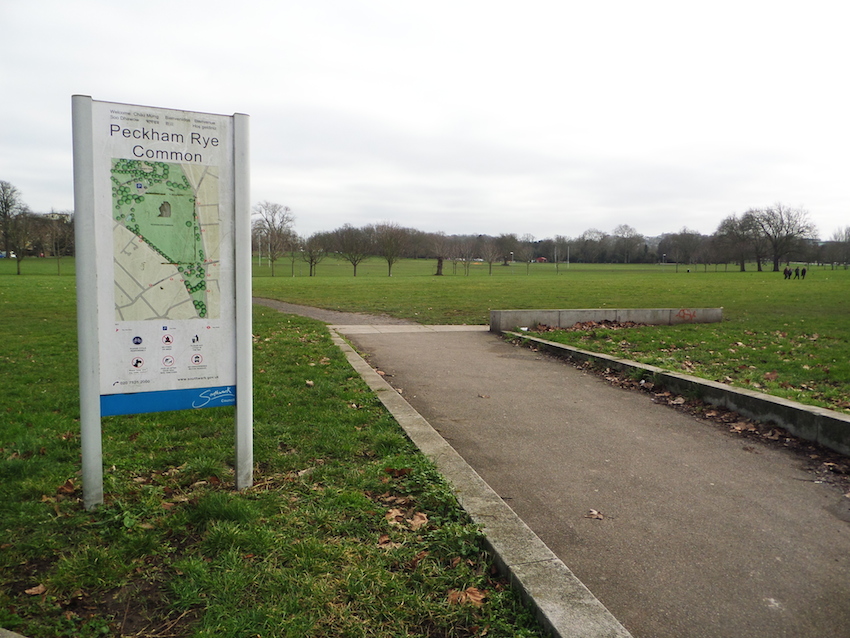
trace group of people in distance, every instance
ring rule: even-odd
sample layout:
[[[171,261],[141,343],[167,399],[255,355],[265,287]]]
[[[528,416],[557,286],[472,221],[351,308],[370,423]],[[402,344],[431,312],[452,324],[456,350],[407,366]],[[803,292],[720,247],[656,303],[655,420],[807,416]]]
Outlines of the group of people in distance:
[[[783,271],[785,279],[798,279],[800,278],[805,279],[807,270],[804,266],[801,270],[799,266],[792,270],[789,265]]]

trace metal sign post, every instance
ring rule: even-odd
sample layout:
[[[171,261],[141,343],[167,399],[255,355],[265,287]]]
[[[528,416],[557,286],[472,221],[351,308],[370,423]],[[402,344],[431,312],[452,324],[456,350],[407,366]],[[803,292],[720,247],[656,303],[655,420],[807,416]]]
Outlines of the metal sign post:
[[[106,416],[236,405],[236,488],[241,489],[252,485],[252,422],[250,226],[248,115],[229,116],[96,101],[89,96],[72,97],[80,387],[84,505],[89,509],[103,502],[102,478],[101,417]]]

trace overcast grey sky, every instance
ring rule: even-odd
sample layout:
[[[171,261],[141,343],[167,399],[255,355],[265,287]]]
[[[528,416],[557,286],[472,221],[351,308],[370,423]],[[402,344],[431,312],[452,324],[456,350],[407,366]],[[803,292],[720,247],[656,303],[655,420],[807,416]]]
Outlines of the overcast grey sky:
[[[433,232],[575,236],[592,227],[608,232],[626,223],[648,236],[688,228],[710,234],[727,215],[777,203],[806,208],[824,240],[850,223],[850,108],[848,10],[842,1],[733,0],[707,2],[610,0],[605,2],[437,0],[416,3],[399,0],[228,1],[0,0],[0,178],[16,186],[35,211],[72,209],[71,95],[86,94],[97,100],[227,114],[241,112],[251,115],[252,203],[267,199],[293,208],[299,234],[386,221]]]

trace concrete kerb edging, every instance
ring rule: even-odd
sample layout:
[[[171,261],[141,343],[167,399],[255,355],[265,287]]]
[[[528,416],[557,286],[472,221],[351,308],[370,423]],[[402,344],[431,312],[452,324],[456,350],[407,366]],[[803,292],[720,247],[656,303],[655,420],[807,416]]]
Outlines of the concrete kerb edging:
[[[0,638],[26,638],[20,634],[1,628],[0,629]]]
[[[368,364],[335,330],[331,329],[332,340],[343,351],[349,362],[394,417],[417,447],[434,463],[441,474],[451,485],[460,503],[475,523],[481,527],[498,567],[508,576],[512,584],[534,609],[540,622],[553,636],[565,638],[579,636],[586,638],[630,638],[630,634],[569,569],[536,535],[419,413]]]
[[[531,336],[526,333],[506,331],[503,334],[535,343],[539,347],[568,358],[594,362],[627,374],[637,370],[644,372],[662,386],[679,394],[697,395],[703,400],[713,405],[723,407],[760,422],[773,423],[800,438],[817,443],[842,454],[850,455],[850,415],[815,406],[810,406],[786,399],[745,389],[736,388],[720,383],[613,356],[589,351]]]

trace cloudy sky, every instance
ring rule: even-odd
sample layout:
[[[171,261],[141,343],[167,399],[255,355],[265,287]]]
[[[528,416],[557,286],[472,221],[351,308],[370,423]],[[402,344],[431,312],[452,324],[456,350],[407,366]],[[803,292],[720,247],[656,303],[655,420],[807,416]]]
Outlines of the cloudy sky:
[[[0,0],[0,178],[17,186],[25,202],[38,212],[72,209],[71,95],[84,93],[97,100],[225,114],[250,114],[252,201],[268,200],[292,207],[299,234],[386,221],[427,231],[574,237],[592,227],[607,232],[624,223],[649,236],[687,228],[710,234],[725,216],[778,202],[806,209],[824,239],[850,223],[850,107],[848,11],[839,0],[715,0],[708,2],[610,0],[606,2],[438,0],[416,3],[399,0],[222,1]]]

